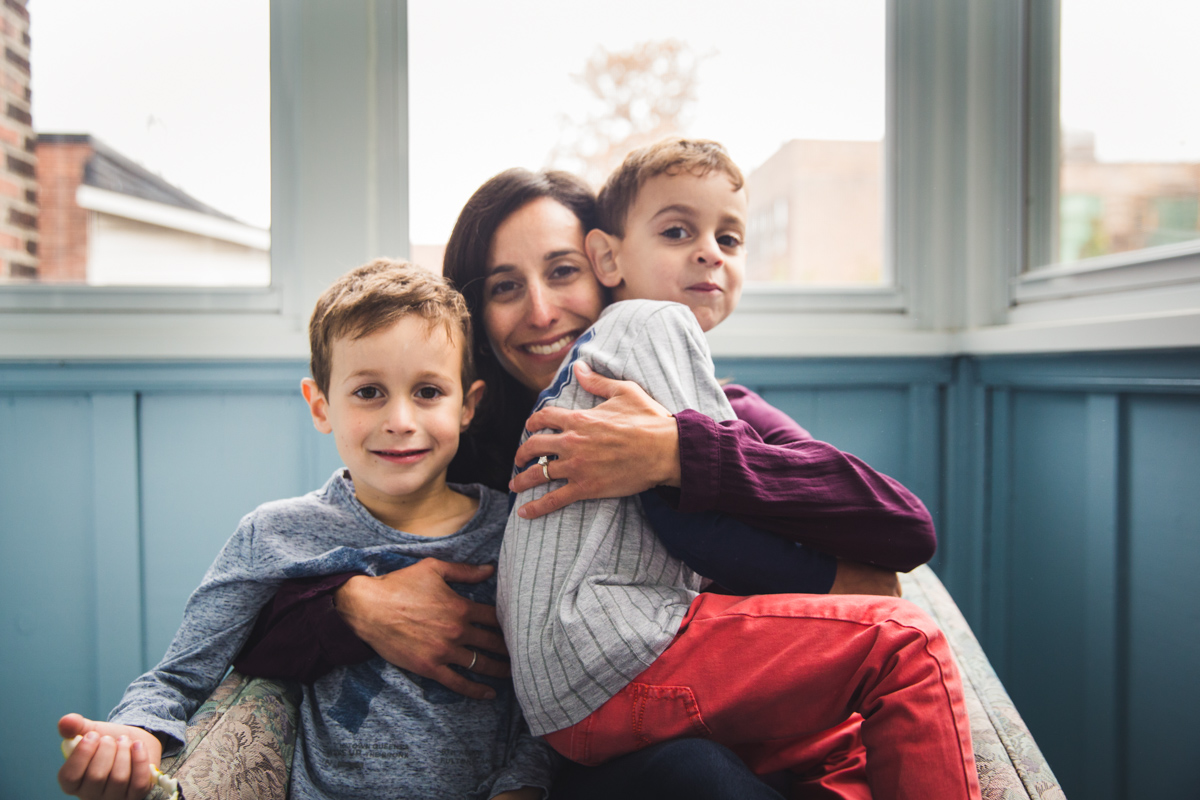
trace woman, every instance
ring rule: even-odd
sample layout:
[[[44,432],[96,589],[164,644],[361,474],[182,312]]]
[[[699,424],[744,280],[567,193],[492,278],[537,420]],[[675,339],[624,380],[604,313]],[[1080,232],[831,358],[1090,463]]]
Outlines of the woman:
[[[562,435],[532,437],[521,452],[522,460],[553,452],[554,477],[568,484],[523,513],[535,516],[557,504],[586,497],[625,496],[663,485],[682,490],[663,493],[684,508],[698,496],[720,498],[712,509],[740,516],[750,523],[783,533],[840,558],[870,561],[894,569],[910,569],[932,555],[933,534],[927,511],[908,491],[827,445],[807,439],[788,447],[768,446],[754,430],[738,422],[718,424],[691,411],[672,417],[635,385],[590,376],[585,388],[610,399],[595,409],[558,421]],[[568,174],[508,170],[485,183],[465,205],[446,249],[445,272],[463,292],[475,320],[474,356],[487,388],[484,402],[450,469],[451,481],[478,481],[501,489],[508,484],[519,435],[538,392],[549,384],[571,344],[596,319],[607,300],[584,255],[583,235],[595,225],[595,199],[582,183]],[[451,667],[493,676],[508,675],[507,664],[486,654],[505,652],[499,635],[477,625],[496,626],[494,609],[469,602],[450,589],[446,582],[481,580],[488,569],[427,561],[382,577],[340,576],[282,590],[237,666],[253,674],[311,679],[337,663],[353,663],[377,653],[391,662],[470,697],[486,698],[488,689]],[[840,560],[823,589],[890,592],[896,578],[883,571]],[[727,456],[751,451],[776,474],[793,475],[808,494],[799,501],[756,484],[748,461]],[[733,472],[718,477],[744,490],[735,496],[694,486],[711,484],[718,459]],[[813,493],[814,481],[827,474],[837,474],[838,483]],[[522,488],[544,479],[542,470],[525,470]],[[827,495],[825,507],[812,499]]]

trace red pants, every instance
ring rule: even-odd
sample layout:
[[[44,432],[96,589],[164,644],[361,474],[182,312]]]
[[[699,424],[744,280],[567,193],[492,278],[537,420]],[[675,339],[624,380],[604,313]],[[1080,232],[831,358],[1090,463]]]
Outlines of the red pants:
[[[947,799],[980,797],[961,685],[944,637],[929,617],[907,601],[869,596],[774,595],[743,597],[703,594],[695,599],[675,640],[661,656],[636,679],[580,723],[543,737],[566,758],[593,765],[662,740],[692,736],[712,738],[736,751],[759,774],[784,769],[809,777],[827,770],[831,778],[816,778],[833,796],[866,798],[853,767],[858,762],[855,722],[845,723],[854,711],[862,715],[861,740],[866,750],[866,778],[874,800],[893,798]]]

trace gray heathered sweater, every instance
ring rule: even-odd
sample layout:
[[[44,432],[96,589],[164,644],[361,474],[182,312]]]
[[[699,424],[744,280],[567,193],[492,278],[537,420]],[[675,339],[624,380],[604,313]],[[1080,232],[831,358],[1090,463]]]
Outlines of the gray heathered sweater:
[[[479,497],[480,509],[462,529],[448,536],[433,538],[411,535],[388,527],[372,516],[356,499],[348,472],[340,469],[322,489],[301,497],[265,504],[245,517],[189,600],[180,629],[160,664],[133,682],[108,719],[168,735],[181,746],[187,719],[220,681],[250,631],[258,612],[283,580],[351,571],[377,575],[410,565],[425,557],[475,564],[495,563],[507,517],[507,502],[502,494],[478,485],[455,487],[464,494]],[[524,786],[549,787],[556,758],[544,743],[528,734],[510,682],[472,674],[497,689],[495,701],[474,701],[378,659],[335,671],[304,688],[300,729],[289,793],[292,798],[483,798]],[[495,577],[481,584],[454,584],[458,592],[478,602],[494,603]]]

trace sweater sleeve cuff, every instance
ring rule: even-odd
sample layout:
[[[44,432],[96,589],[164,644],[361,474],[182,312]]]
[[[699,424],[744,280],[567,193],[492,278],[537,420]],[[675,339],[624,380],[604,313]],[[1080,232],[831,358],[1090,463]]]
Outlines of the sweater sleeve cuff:
[[[681,485],[677,510],[688,512],[714,510],[719,491],[721,429],[719,425],[709,417],[695,410],[685,409],[675,415],[679,436],[681,471]]]

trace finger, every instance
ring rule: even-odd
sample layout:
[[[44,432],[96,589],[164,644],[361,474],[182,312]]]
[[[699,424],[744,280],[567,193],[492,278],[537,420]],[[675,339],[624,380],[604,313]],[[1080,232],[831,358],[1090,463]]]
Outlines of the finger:
[[[518,508],[518,515],[525,519],[534,519],[566,506],[582,497],[577,483],[567,483],[567,484],[523,505]]]
[[[573,417],[577,416],[577,411],[554,406],[546,406],[534,412],[527,420],[525,429],[532,434],[542,436],[551,436],[556,434],[550,433],[538,433],[542,431],[552,431],[561,432],[571,426]]]
[[[475,664],[470,670],[470,672],[497,678],[506,678],[511,677],[511,666],[506,662],[492,658],[480,652]]]
[[[128,736],[122,735],[116,738],[116,746],[112,766],[109,772],[103,797],[107,800],[125,800],[130,788],[131,765],[130,752],[131,741]]]
[[[141,741],[134,741],[131,746],[130,751],[131,775],[135,777],[131,782],[125,800],[137,800],[145,794],[148,787],[149,777],[150,758],[145,746]],[[146,776],[144,780],[141,776]]]
[[[574,366],[576,375],[582,388],[594,395],[607,399],[611,398],[622,391],[626,382],[604,376],[591,369],[589,365],[581,361],[577,361]]]
[[[447,688],[458,693],[471,698],[481,700],[490,700],[495,698],[495,691],[488,685],[467,679],[447,666],[442,666],[436,670],[431,677]]]
[[[58,731],[60,736],[65,739],[72,739],[78,735],[83,735],[89,728],[89,720],[77,713],[71,713],[62,717],[58,723]]]
[[[78,794],[91,761],[99,746],[100,736],[93,732],[86,733],[58,772],[58,781],[65,794]]]
[[[479,625],[489,626],[493,628],[499,628],[499,624],[498,617],[495,606],[468,600],[468,605],[465,617],[467,621]],[[482,629],[472,626],[471,630],[480,630]],[[502,650],[494,650],[497,652],[505,652]]]
[[[117,742],[112,736],[100,736],[97,748],[85,772],[81,789],[86,792],[90,790],[99,796],[103,791],[114,763],[117,751]]]
[[[463,636],[461,644],[467,647],[484,650],[495,653],[506,655],[507,651],[501,634],[495,631],[488,630],[471,625],[469,633]]]
[[[431,562],[431,566],[446,582],[477,583],[485,580],[493,574],[494,566],[489,564],[479,565],[472,565],[463,563],[442,561],[430,558],[425,560]]]
[[[535,465],[535,466],[517,474],[510,480],[509,487],[510,491],[518,493],[531,489],[546,482],[545,477],[542,473],[541,469]]]

